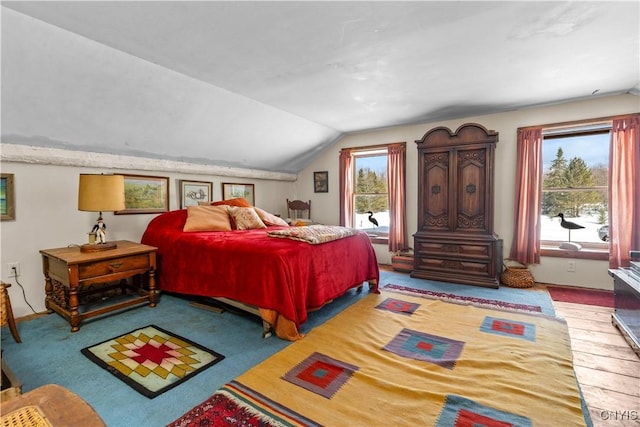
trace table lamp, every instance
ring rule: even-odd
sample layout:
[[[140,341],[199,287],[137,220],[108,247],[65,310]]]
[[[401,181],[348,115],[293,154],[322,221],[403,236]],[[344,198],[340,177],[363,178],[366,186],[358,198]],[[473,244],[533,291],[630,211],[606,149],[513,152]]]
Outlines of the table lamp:
[[[107,242],[106,235],[106,228],[102,216],[102,212],[107,211],[125,210],[124,179],[124,175],[86,174],[80,174],[79,179],[78,202],[78,210],[82,211],[99,212],[99,216],[92,230],[89,234],[95,233],[96,237],[95,242],[80,246],[82,252],[93,252],[118,248],[116,242]]]

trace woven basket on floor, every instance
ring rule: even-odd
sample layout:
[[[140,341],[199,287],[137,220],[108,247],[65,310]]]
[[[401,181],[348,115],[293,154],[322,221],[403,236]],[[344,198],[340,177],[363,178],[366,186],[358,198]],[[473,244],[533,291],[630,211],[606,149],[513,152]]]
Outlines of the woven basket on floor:
[[[526,288],[533,287],[535,283],[534,279],[530,271],[526,266],[521,264],[517,266],[509,265],[504,264],[504,270],[501,276],[500,282],[509,287],[520,288]]]

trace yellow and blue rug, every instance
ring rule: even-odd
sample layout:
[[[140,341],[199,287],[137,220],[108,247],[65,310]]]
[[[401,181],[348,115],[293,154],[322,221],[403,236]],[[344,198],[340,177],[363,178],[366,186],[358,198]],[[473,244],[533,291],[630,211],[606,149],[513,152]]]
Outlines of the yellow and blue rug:
[[[512,310],[479,307],[466,301],[459,303],[445,302],[428,295],[382,288],[381,295],[370,294],[293,344],[223,386],[209,399],[173,422],[170,426],[231,425],[228,420],[240,420],[247,425],[326,425],[369,426],[373,425],[482,426],[521,426],[546,425],[579,426],[591,425],[588,415],[584,415],[581,396],[574,372],[568,329],[565,321],[516,307]]]
[[[105,369],[140,393],[149,398],[153,398],[178,385],[213,365],[224,359],[223,355],[154,325],[149,325],[89,347],[83,348],[80,352],[98,365]]]

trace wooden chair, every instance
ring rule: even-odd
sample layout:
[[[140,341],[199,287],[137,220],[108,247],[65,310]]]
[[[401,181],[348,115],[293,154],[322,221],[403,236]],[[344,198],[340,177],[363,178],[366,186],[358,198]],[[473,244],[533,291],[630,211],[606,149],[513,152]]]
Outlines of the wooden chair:
[[[287,199],[288,217],[294,219],[311,219],[310,211],[310,207],[311,201],[305,202],[301,200],[291,200]]]
[[[17,330],[15,321],[7,288],[11,286],[11,284],[2,282],[0,280],[0,326],[4,327],[8,324],[11,333],[14,339],[17,343],[21,343],[21,339]]]

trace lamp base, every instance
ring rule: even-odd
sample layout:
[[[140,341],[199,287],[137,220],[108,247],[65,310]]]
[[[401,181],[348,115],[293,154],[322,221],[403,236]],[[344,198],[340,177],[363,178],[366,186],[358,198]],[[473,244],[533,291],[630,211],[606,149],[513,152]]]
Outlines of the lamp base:
[[[81,252],[100,252],[102,251],[116,249],[117,247],[117,243],[113,242],[106,242],[108,243],[87,244],[81,245],[80,248]]]

